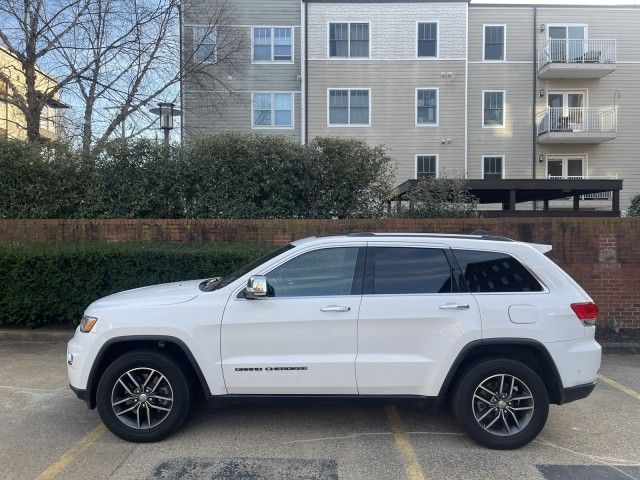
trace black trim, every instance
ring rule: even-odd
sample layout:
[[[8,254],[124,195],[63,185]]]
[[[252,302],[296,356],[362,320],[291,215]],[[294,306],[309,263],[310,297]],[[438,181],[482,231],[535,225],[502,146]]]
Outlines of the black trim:
[[[546,347],[542,343],[535,340],[518,338],[512,338],[507,337],[501,338],[480,339],[472,341],[463,347],[453,363],[442,385],[437,398],[436,406],[438,406],[443,402],[452,383],[462,364],[472,351],[474,349],[485,346],[511,346],[518,345],[531,347],[535,349],[538,354],[543,356],[547,364],[551,366],[551,382],[560,397],[557,402],[557,404],[565,403],[561,378],[554,361]],[[550,401],[554,392],[549,392]]]
[[[592,383],[586,384],[565,388],[562,390],[560,402],[559,404],[563,404],[572,402],[581,399],[586,398],[594,389],[596,385],[596,381]]]
[[[354,276],[352,284],[351,295],[362,295],[364,279],[365,263],[366,256],[367,252],[367,247],[363,246],[358,248],[358,253],[356,261],[356,265],[354,271]]]
[[[101,365],[103,358],[106,352],[111,345],[141,341],[163,342],[175,344],[188,359],[200,383],[206,398],[210,399],[212,395],[207,383],[198,364],[190,350],[184,342],[177,337],[152,335],[133,335],[129,336],[116,337],[108,340],[102,345],[92,365],[87,382],[87,393],[85,399],[90,409],[96,408],[96,391],[99,378],[96,378],[96,369],[98,365]]]
[[[77,397],[79,399],[84,401],[88,403],[88,395],[87,390],[77,388],[69,384],[69,387]]]
[[[216,407],[223,407],[235,404],[244,403],[269,403],[274,402],[281,403],[292,402],[290,403],[315,401],[358,402],[369,401],[378,403],[382,402],[416,406],[421,407],[434,407],[438,402],[438,397],[415,395],[370,395],[348,394],[308,394],[304,395],[298,394],[227,394],[210,397],[209,403]]]

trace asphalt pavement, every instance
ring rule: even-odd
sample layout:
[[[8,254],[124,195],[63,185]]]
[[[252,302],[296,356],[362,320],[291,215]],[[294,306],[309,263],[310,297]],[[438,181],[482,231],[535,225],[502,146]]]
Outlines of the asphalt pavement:
[[[446,410],[436,415],[419,408],[381,403],[307,402],[300,404],[249,404],[213,409],[203,402],[195,404],[189,420],[177,434],[162,442],[151,444],[131,444],[116,438],[102,426],[96,411],[89,410],[67,387],[64,342],[0,341],[0,478],[6,479],[207,479],[233,480],[300,479],[310,480],[385,479],[460,479],[617,480],[640,479],[640,355],[604,355],[599,384],[589,398],[563,406],[552,406],[547,426],[533,443],[516,451],[492,451],[475,444],[463,432]]]

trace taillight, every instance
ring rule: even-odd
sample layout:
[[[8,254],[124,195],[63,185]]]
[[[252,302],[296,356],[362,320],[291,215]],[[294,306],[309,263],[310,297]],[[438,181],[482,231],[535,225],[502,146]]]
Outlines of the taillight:
[[[575,303],[570,305],[572,309],[576,315],[585,325],[590,326],[595,325],[595,322],[598,315],[598,309],[596,304],[592,302],[588,302],[586,303]]]

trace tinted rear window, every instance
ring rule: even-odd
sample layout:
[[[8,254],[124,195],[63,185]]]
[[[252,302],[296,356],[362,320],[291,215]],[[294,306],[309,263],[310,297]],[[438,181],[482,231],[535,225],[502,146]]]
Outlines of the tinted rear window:
[[[375,247],[373,294],[409,294],[432,293],[450,293],[452,289],[452,280],[451,269],[444,252],[440,249],[425,248],[383,247]]]
[[[501,253],[467,250],[454,250],[454,254],[462,270],[462,275],[467,283],[470,291],[480,293],[503,292],[535,292],[543,290],[542,286],[520,262],[508,254]]]

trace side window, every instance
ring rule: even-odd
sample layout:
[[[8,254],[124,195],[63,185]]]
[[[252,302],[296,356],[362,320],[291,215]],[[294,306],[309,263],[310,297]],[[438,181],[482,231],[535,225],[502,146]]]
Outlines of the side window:
[[[443,250],[434,248],[386,247],[376,247],[374,253],[373,294],[411,294],[448,293],[452,292],[452,278],[451,269]]]
[[[270,297],[336,296],[351,294],[353,286],[359,248],[355,247],[346,247],[342,248],[329,248],[312,251],[300,255],[273,270],[266,275]]]
[[[468,285],[470,291],[477,293],[512,292],[538,292],[543,290],[542,286],[520,262],[508,254],[493,252],[489,252],[455,249],[454,253],[462,270],[462,274]]]

